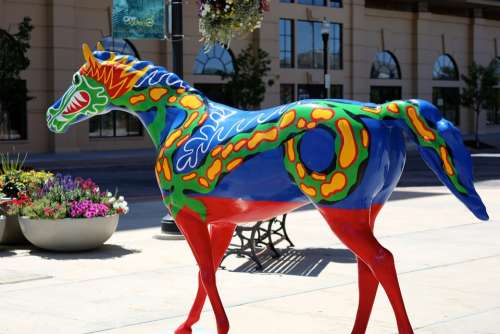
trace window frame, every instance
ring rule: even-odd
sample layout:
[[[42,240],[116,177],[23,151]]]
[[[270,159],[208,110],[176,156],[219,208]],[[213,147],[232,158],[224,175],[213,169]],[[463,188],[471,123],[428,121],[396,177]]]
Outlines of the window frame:
[[[194,64],[193,71],[193,75],[214,75],[219,76],[223,74],[227,74],[228,75],[234,73],[235,69],[234,61],[235,59],[234,55],[231,49],[219,44],[215,44],[209,52],[205,54],[205,50],[202,46],[199,51],[195,59]],[[224,71],[205,72],[206,66],[211,59],[217,59],[222,65],[224,67]],[[225,62],[222,60],[225,55],[229,56],[230,62]],[[199,63],[201,67],[202,65],[202,70],[200,71],[197,70]],[[222,53],[220,55],[216,55],[216,53],[219,49]],[[204,62],[199,57],[205,57]]]
[[[286,18],[280,18],[280,23],[279,28],[280,30],[279,35],[280,41],[279,39],[280,47],[280,68],[294,68],[295,66],[295,20]],[[290,23],[290,35],[284,34],[282,34],[281,28],[281,24],[282,22],[286,22]],[[290,53],[290,66],[283,66],[282,59],[282,55],[283,51],[285,53]],[[290,50],[286,50],[286,40],[285,43],[285,50],[282,50],[282,37],[286,38],[290,38]]]
[[[459,81],[460,79],[460,72],[457,64],[453,57],[449,54],[447,53],[443,53],[438,57],[434,63],[432,71],[432,80],[435,81]],[[442,75],[446,73],[441,69],[444,68],[442,59],[447,59],[452,66],[454,73],[452,78],[450,77],[443,77]],[[439,72],[436,70],[436,66],[440,66],[440,72],[439,70],[440,76],[435,75]]]
[[[399,62],[397,58],[392,52],[387,50],[382,50],[384,51],[377,52],[375,56],[375,58],[372,64],[370,72],[370,79],[379,80],[402,80],[402,75],[401,68]],[[379,73],[376,77],[374,74],[376,64],[379,62],[379,55],[388,55],[389,57],[394,63],[397,75],[394,77],[385,78],[381,78]],[[379,69],[383,66],[379,66],[378,70],[380,74],[381,73]],[[387,62],[383,64],[388,64]]]
[[[321,28],[322,22],[320,21],[303,20],[299,19],[296,26],[296,37],[297,39],[301,30],[299,27],[303,24],[307,24],[312,31],[312,36],[307,39],[300,39],[296,46],[297,68],[302,69],[324,69],[323,58],[323,51],[319,55],[315,53],[318,50],[323,50],[322,38],[321,33]],[[343,70],[343,24],[338,22],[330,22],[330,31],[328,43],[328,70]],[[310,51],[305,55],[310,54],[310,58],[312,62],[311,65],[301,65],[298,52],[300,41],[310,41],[311,45]],[[339,54],[334,53],[334,45],[337,40],[339,47]],[[339,34],[338,38],[335,38],[335,27],[338,27]],[[317,39],[321,45],[318,47],[316,44]],[[336,56],[338,56],[338,63],[334,61]]]

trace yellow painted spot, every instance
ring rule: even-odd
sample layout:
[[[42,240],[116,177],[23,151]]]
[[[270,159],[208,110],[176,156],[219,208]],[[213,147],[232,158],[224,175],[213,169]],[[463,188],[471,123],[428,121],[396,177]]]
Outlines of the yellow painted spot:
[[[305,176],[305,170],[302,164],[301,163],[297,163],[295,167],[296,167],[297,175],[298,173],[299,177],[303,179]]]
[[[336,126],[341,136],[341,145],[340,149],[339,158],[338,157],[340,167],[344,169],[350,167],[355,161],[357,157],[357,148],[355,139],[353,131],[348,119],[342,118],[336,122]]]
[[[270,142],[277,140],[278,136],[278,132],[277,128],[273,127],[273,128],[266,131],[259,131],[255,133],[254,134],[250,139],[248,142],[247,147],[251,150],[255,149],[261,143],[265,141]]]
[[[208,112],[205,112],[202,116],[198,122],[198,126],[202,125],[206,120],[208,117]]]
[[[326,175],[315,172],[314,171],[311,175],[312,178],[317,181],[325,181],[326,179]]]
[[[294,122],[296,115],[296,111],[294,110],[290,110],[283,115],[280,121],[279,127],[282,129],[283,129],[289,126]]]
[[[313,110],[311,114],[312,119],[316,121],[325,121],[329,120],[333,118],[335,114],[333,110],[332,109],[322,108],[317,108]]]
[[[240,141],[235,144],[234,150],[235,152],[239,152],[241,149],[242,148],[247,144],[248,140],[246,139],[241,139]]]
[[[199,107],[203,106],[203,102],[198,96],[194,95],[186,95],[180,99],[180,103],[182,106],[191,110],[195,110],[201,108]]]
[[[310,122],[307,124],[307,128],[310,129],[312,129],[316,127],[317,125],[317,123],[315,122]]]
[[[196,111],[191,114],[190,114],[188,118],[184,124],[183,126],[185,129],[189,128],[194,121],[199,115],[199,112]]]
[[[218,145],[220,146],[215,147],[211,153],[211,156],[214,157],[219,154],[222,149],[222,146]]]
[[[168,159],[164,158],[166,159],[163,159],[163,174],[165,178],[167,181],[171,181],[172,179],[172,173],[169,164]]]
[[[157,102],[163,98],[168,92],[168,90],[164,88],[156,87],[157,88],[152,88],[149,93],[151,99],[155,102]]]
[[[368,107],[365,107],[361,108],[361,110],[367,112],[375,114],[379,114],[381,111],[379,107],[375,108]]]
[[[210,181],[212,181],[216,179],[216,178],[220,173],[222,169],[222,162],[220,159],[216,159],[207,170],[207,176]]]
[[[176,93],[178,94],[182,94],[185,93],[185,89],[181,88],[177,89]]]
[[[221,154],[222,158],[225,159],[228,157],[233,150],[234,146],[232,143],[229,143],[223,150]]]
[[[367,130],[366,129],[362,129],[361,131],[362,145],[366,148],[368,147],[369,143],[369,135]]]
[[[434,141],[436,138],[435,134],[427,127],[423,121],[419,116],[415,108],[411,106],[407,108],[407,114],[411,123],[414,127],[418,134],[426,141]]]
[[[294,162],[295,160],[294,142],[294,139],[292,138],[285,143],[286,147],[286,153],[289,161]]]
[[[241,164],[243,162],[243,158],[237,158],[228,163],[227,168],[226,166],[227,171],[231,171]]]
[[[192,172],[192,173],[186,175],[181,178],[185,181],[189,181],[192,180],[196,178],[197,174],[196,172]]]
[[[399,114],[400,112],[398,104],[393,102],[394,103],[390,103],[387,107],[387,110],[390,112],[395,114]]]
[[[168,98],[168,102],[171,103],[175,103],[177,100],[177,96],[172,96]]]
[[[162,168],[160,160],[157,160],[156,165],[156,172],[159,173],[161,172]]]
[[[334,173],[330,181],[330,182],[322,184],[321,187],[321,192],[322,196],[327,197],[329,197],[341,191],[345,188],[347,184],[347,180],[346,176],[342,173],[341,172],[337,172],[335,173]]]
[[[209,184],[207,180],[203,177],[199,177],[198,179],[198,183],[204,187],[207,188],[209,187]]]
[[[446,174],[450,176],[454,176],[456,174],[455,173],[452,166],[450,161],[450,157],[448,152],[444,146],[440,146],[439,151],[440,151],[440,155]]]
[[[177,130],[170,134],[165,142],[165,143],[164,147],[168,149],[169,148],[171,147],[176,140],[180,137],[182,133],[180,129]]]
[[[179,140],[176,146],[179,147],[185,143],[190,137],[190,134],[186,134],[184,137]]]
[[[305,119],[304,118],[300,118],[297,124],[297,128],[301,129],[305,127],[307,123]]]
[[[137,104],[145,101],[146,99],[145,95],[141,94],[137,95],[135,95],[131,97],[130,97],[129,101],[132,105],[136,105]]]
[[[300,189],[307,195],[311,197],[315,197],[317,194],[317,192],[315,188],[314,187],[310,187],[302,183],[300,185]]]

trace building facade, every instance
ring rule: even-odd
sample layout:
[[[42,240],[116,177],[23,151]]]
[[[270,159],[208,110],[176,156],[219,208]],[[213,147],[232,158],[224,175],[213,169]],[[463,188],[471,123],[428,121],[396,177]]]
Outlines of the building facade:
[[[464,83],[459,79],[473,61],[486,65],[500,56],[500,3],[487,0],[454,1],[434,0],[425,1],[335,0],[273,0],[260,30],[246,36],[235,38],[228,50],[218,47],[205,54],[199,40],[196,2],[192,1],[184,4],[184,79],[206,93],[210,98],[224,102],[224,97],[220,95],[220,85],[224,84],[217,72],[234,72],[232,58],[252,42],[269,53],[272,61],[270,76],[266,80],[275,84],[268,86],[262,108],[298,99],[324,97],[322,21],[329,22],[328,72],[331,78],[329,97],[351,99],[381,103],[391,99],[421,98],[433,101],[449,119],[459,126],[464,133],[471,133],[475,127],[472,112],[460,106],[459,92]],[[13,33],[24,16],[31,16],[34,27],[29,54],[31,65],[22,75],[32,99],[28,100],[23,122],[8,121],[18,116],[0,109],[0,151],[33,152],[54,152],[145,148],[153,145],[136,120],[123,113],[111,113],[77,125],[66,134],[54,135],[47,130],[45,122],[45,111],[69,86],[73,74],[82,64],[81,45],[84,41],[92,45],[101,40],[107,48],[138,56],[172,69],[171,44],[167,41],[133,41],[115,40],[111,38],[111,0],[0,0],[0,28]],[[500,132],[500,113],[495,110],[482,112],[480,123],[480,133]]]

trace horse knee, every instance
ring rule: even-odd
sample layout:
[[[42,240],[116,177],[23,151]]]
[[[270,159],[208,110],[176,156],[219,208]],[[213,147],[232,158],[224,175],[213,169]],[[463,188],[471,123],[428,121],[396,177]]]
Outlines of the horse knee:
[[[370,268],[374,273],[381,270],[385,272],[394,268],[394,257],[390,251],[382,247],[375,252],[367,259]]]
[[[201,270],[200,274],[204,287],[213,286],[216,284],[215,273],[211,270]]]

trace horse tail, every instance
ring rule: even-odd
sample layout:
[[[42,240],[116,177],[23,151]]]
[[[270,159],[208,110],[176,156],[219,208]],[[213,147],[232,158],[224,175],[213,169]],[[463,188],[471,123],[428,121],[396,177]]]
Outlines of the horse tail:
[[[379,107],[387,117],[399,119],[399,124],[411,140],[417,144],[417,148],[422,158],[443,184],[477,217],[482,220],[489,220],[486,209],[474,186],[473,179],[472,159],[464,144],[460,131],[449,121],[444,118],[436,107],[430,103],[422,100],[410,100],[405,102],[399,101],[387,103]]]

